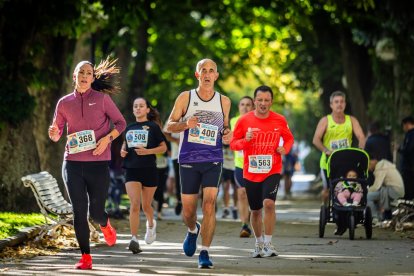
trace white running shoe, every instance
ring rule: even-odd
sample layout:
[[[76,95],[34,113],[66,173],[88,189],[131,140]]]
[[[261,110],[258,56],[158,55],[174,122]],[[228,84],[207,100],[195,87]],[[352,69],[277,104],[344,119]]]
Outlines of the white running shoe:
[[[156,237],[156,220],[153,219],[153,227],[151,228],[149,228],[149,224],[147,220],[146,224],[146,228],[145,241],[147,244],[151,244],[155,241]]]
[[[273,245],[269,242],[270,243],[264,243],[263,250],[263,257],[268,257],[277,256],[278,254]]]
[[[255,243],[255,248],[253,252],[252,253],[252,257],[255,258],[259,258],[263,257],[263,243]]]

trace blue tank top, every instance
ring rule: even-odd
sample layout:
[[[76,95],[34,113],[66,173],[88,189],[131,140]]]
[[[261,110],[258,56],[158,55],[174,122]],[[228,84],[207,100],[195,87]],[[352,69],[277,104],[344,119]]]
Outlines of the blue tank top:
[[[178,160],[179,163],[221,162],[223,162],[222,137],[221,131],[222,133],[224,122],[224,115],[221,102],[221,93],[215,92],[213,97],[207,101],[202,100],[198,95],[195,89],[190,91],[188,107],[186,112],[181,121],[185,122],[189,117],[194,116],[198,117],[198,124],[196,128],[186,130],[180,133],[179,155]]]

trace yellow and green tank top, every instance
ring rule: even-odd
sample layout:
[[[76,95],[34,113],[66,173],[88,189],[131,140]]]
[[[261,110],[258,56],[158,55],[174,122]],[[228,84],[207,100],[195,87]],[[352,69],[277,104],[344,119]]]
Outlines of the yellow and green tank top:
[[[353,133],[352,128],[352,124],[351,119],[349,115],[345,115],[345,122],[341,124],[338,124],[333,120],[332,115],[327,115],[328,122],[327,127],[325,133],[323,137],[323,145],[332,152],[337,149],[350,147],[352,143],[352,135]],[[322,153],[320,160],[320,168],[327,170],[327,158],[325,153]]]
[[[234,151],[234,159],[235,167],[239,168],[243,168],[244,159],[243,158],[243,151]],[[230,126],[233,131],[237,122],[240,117],[240,115],[236,117],[233,117],[230,121]]]

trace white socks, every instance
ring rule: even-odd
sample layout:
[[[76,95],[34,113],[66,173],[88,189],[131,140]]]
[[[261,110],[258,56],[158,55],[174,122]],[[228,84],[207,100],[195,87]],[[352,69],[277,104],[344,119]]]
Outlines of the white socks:
[[[261,237],[256,237],[256,243],[260,244],[264,242],[263,237],[264,236],[259,236]]]
[[[188,228],[188,232],[195,234],[197,234],[198,229],[197,226],[193,229],[195,230],[190,230],[192,229]]]

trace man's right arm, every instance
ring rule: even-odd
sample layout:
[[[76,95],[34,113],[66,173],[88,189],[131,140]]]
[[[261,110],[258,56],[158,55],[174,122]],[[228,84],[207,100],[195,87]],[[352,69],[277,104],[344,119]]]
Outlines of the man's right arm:
[[[323,137],[327,127],[327,117],[325,116],[322,118],[321,118],[316,128],[315,133],[313,138],[313,142],[314,146],[322,152],[326,154],[329,154],[330,152],[323,144]]]
[[[179,122],[180,118],[181,119],[185,112],[188,102],[189,98],[189,94],[188,91],[185,91],[180,94],[177,98],[175,102],[174,106],[168,119],[167,124],[166,131],[172,133],[176,133],[181,132],[189,128],[187,124],[187,122]]]

